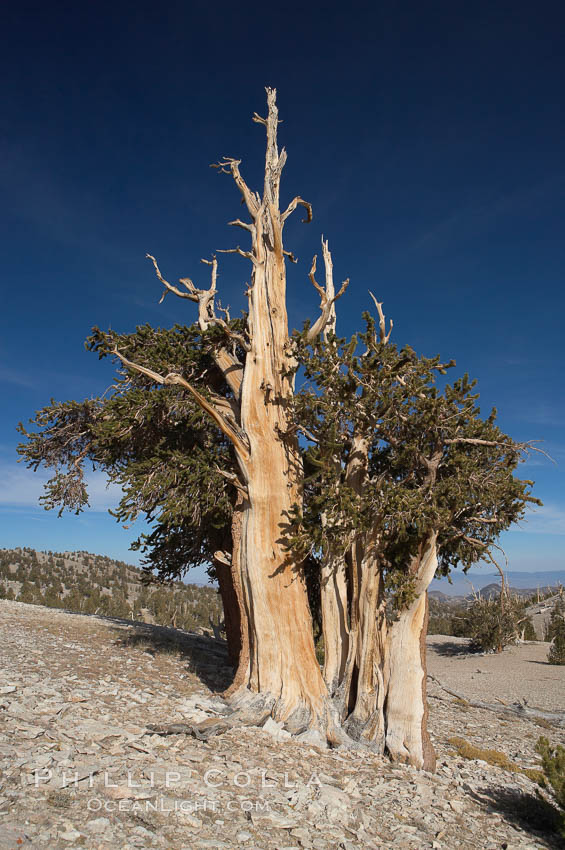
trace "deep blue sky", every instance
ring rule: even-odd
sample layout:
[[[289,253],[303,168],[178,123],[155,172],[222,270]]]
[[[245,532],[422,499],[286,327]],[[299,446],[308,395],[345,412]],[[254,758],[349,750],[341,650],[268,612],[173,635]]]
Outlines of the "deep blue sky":
[[[559,2],[419,2],[242,4],[201,2],[67,3],[54,1],[8,5],[4,11],[3,77],[5,98],[1,113],[2,258],[3,296],[0,354],[3,407],[0,437],[0,546],[90,550],[136,561],[128,546],[134,531],[121,529],[103,510],[113,498],[96,479],[92,512],[60,519],[36,507],[40,479],[16,464],[16,423],[53,398],[80,398],[101,392],[111,381],[110,369],[82,349],[92,324],[126,331],[143,322],[166,325],[194,319],[193,305],[171,298],[158,307],[160,291],[144,253],[155,253],[167,278],[206,276],[199,259],[246,236],[224,225],[242,212],[232,180],[207,167],[225,154],[241,158],[248,183],[259,183],[264,142],[262,128],[249,121],[253,111],[264,112],[264,85],[277,86],[281,119],[280,140],[290,154],[283,178],[283,201],[299,194],[313,202],[314,222],[305,227],[297,214],[287,228],[287,245],[301,260],[289,273],[289,314],[294,327],[316,312],[316,300],[306,274],[322,233],[329,238],[338,278],[351,277],[350,289],[339,305],[339,331],[353,332],[372,288],[395,321],[395,339],[427,354],[441,353],[478,378],[484,410],[498,406],[501,426],[518,439],[540,438],[558,465],[535,456],[523,469],[546,504],[520,530],[504,535],[511,569],[562,569],[565,534],[563,357],[565,180],[564,11]],[[221,259],[221,297],[238,310],[249,271],[243,259],[230,256]]]

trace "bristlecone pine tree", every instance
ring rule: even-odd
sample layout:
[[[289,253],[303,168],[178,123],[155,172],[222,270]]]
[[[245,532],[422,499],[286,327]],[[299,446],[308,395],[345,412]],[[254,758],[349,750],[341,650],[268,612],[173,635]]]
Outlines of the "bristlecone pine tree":
[[[366,747],[431,770],[435,760],[427,732],[425,645],[428,586],[434,575],[489,556],[499,533],[523,514],[531,482],[516,480],[512,473],[528,446],[514,442],[495,426],[495,414],[482,421],[467,376],[439,390],[435,378],[450,366],[391,345],[381,304],[375,301],[379,325],[366,313],[366,331],[348,342],[335,337],[335,304],[348,282],[335,293],[329,245],[321,241],[326,283],[317,283],[315,257],[309,277],[320,296],[320,317],[300,333],[288,334],[284,262],[295,259],[283,246],[284,221],[301,205],[311,221],[311,205],[297,196],[281,212],[278,192],[286,154],[277,147],[278,115],[274,90],[267,89],[268,117],[253,116],[267,131],[263,195],[249,189],[235,160],[226,158],[216,167],[232,175],[251,220],[229,222],[249,234],[251,247],[228,249],[250,261],[249,310],[243,319],[234,320],[216,304],[217,257],[207,261],[211,272],[210,288],[200,290],[188,277],[170,285],[150,255],[163,291],[198,304],[197,324],[156,331],[145,325],[129,336],[94,329],[86,347],[119,361],[119,376],[109,396],[78,402],[52,403],[31,420],[40,429],[28,433],[19,451],[30,466],[56,468],[43,499],[45,506],[81,510],[87,505],[84,464],[92,461],[125,489],[115,516],[123,523],[143,514],[154,526],[133,545],[145,553],[148,576],[155,569],[162,579],[176,577],[195,564],[208,563],[219,584],[225,611],[228,642],[237,670],[227,696],[233,709],[232,720],[257,724],[272,716],[294,734],[315,728],[332,744]],[[325,655],[323,672],[315,654],[312,611],[321,619]],[[295,377],[302,366],[305,385],[295,392]]]

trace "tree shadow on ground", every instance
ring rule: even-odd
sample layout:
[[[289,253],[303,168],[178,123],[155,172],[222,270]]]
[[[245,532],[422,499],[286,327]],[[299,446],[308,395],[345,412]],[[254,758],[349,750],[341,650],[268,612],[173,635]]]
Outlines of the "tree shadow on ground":
[[[563,840],[559,835],[560,817],[557,808],[535,793],[529,793],[502,787],[490,787],[479,792],[468,791],[469,795],[484,808],[485,806],[500,813],[509,825],[520,828],[548,848],[562,850],[563,846]]]
[[[450,657],[467,655],[468,656],[477,654],[470,650],[468,643],[446,642],[444,643],[436,643],[428,645],[427,649],[429,654],[435,653],[441,656],[446,656]]]
[[[234,671],[229,662],[226,642],[207,636],[167,627],[113,618],[104,618],[116,624],[113,630],[119,634],[113,645],[127,649],[135,647],[142,649],[150,655],[154,656],[159,654],[178,655],[184,668],[198,677],[205,686],[214,692],[223,692],[233,681]],[[127,631],[122,627],[127,626]]]

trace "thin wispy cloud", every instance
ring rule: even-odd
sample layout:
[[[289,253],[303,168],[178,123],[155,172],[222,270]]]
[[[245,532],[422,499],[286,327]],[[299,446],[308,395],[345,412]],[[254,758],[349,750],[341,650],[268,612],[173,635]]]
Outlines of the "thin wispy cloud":
[[[539,403],[529,410],[524,410],[522,418],[525,421],[544,426],[553,426],[562,427],[565,423],[565,418],[563,405],[548,403]]]
[[[37,232],[55,243],[104,258],[106,262],[119,263],[129,265],[131,258],[121,244],[105,229],[108,213],[103,192],[94,190],[86,181],[84,187],[68,182],[53,163],[37,155],[30,146],[23,143],[16,147],[5,140],[0,147],[0,185],[3,191],[10,199],[10,215],[31,225]],[[84,192],[89,192],[88,203],[84,202]]]
[[[3,510],[11,509],[34,508],[40,506],[39,499],[44,493],[44,486],[50,476],[43,471],[34,472],[20,464],[0,462],[0,505]],[[104,473],[98,471],[87,474],[87,487],[89,498],[90,510],[98,512],[105,512],[111,508],[115,508],[121,497],[122,493],[121,488],[115,485],[107,486],[107,479]]]
[[[59,387],[64,387],[66,392],[69,388],[71,393],[75,387],[80,387],[81,394],[84,387],[84,376],[77,372],[69,372],[62,369],[53,369],[37,367],[27,369],[23,368],[15,369],[0,364],[0,384],[4,383],[16,387],[35,391],[53,388],[54,392],[58,392]],[[32,415],[33,410],[26,410],[24,416],[27,422],[26,414]],[[0,357],[7,358],[3,352]]]
[[[0,365],[0,383],[4,383],[18,386],[26,388],[33,388],[36,386],[36,382],[30,376],[18,371],[2,365]]]
[[[530,509],[526,515],[526,517],[519,525],[513,526],[511,530],[506,533],[523,533],[547,535],[565,535],[565,507],[557,504],[553,504],[549,503],[542,506]]]
[[[447,243],[460,236],[467,239],[487,230],[499,219],[509,216],[526,214],[531,217],[537,215],[551,199],[561,193],[565,179],[565,174],[556,174],[533,185],[522,187],[514,191],[482,203],[470,203],[454,210],[417,238],[411,247],[416,250],[435,245]]]

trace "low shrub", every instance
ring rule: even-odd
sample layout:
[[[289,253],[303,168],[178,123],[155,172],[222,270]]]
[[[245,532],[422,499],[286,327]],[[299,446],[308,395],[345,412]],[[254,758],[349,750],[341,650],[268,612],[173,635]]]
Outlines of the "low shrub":
[[[545,786],[546,782],[544,774],[539,770],[527,768],[523,768],[510,760],[506,754],[499,751],[488,749],[483,749],[475,746],[463,738],[455,736],[448,739],[448,743],[452,746],[460,757],[472,760],[482,760],[489,764],[514,773],[520,773],[527,776],[530,780],[540,785]]]

